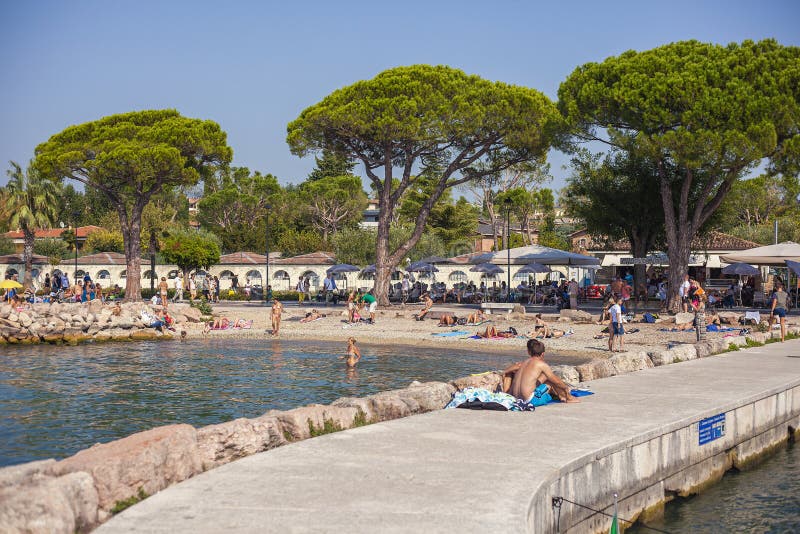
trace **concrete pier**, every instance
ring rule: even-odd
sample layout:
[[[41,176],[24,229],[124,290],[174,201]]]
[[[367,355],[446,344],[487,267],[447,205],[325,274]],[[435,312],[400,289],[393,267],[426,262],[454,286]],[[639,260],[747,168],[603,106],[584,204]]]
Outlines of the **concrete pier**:
[[[564,502],[558,518],[551,499],[560,496],[594,508],[609,509],[614,491],[620,495],[620,516],[628,519],[677,495],[691,493],[787,438],[787,431],[800,428],[800,341],[789,341],[603,379],[586,384],[595,393],[580,404],[547,406],[530,413],[485,412],[444,410],[331,434],[257,454],[207,472],[169,488],[124,511],[96,530],[101,533],[132,532],[425,532],[479,531],[553,533],[559,520],[561,532],[607,532],[609,520]]]

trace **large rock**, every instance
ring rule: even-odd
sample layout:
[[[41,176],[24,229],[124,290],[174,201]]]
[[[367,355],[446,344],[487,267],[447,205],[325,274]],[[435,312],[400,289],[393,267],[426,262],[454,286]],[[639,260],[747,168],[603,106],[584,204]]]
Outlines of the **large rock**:
[[[679,325],[693,322],[695,317],[694,313],[687,313],[689,312],[683,313],[684,312],[676,314],[675,319],[675,325]]]
[[[197,446],[197,436],[194,428],[184,423],[159,427],[132,435],[122,439],[103,444],[97,444],[53,465],[49,471],[56,476],[82,471],[91,474],[98,496],[101,511],[100,520],[104,520],[115,503],[136,496],[141,488],[146,494],[152,494],[201,472],[202,465]]]
[[[668,365],[674,363],[676,356],[675,352],[671,350],[663,350],[661,351],[657,351],[649,352],[648,355],[655,366],[659,366]]]
[[[48,469],[54,465],[56,461],[52,459],[47,459],[6,467],[0,469],[0,489],[8,487],[12,487],[32,482],[36,478],[40,478],[48,474]]]
[[[286,443],[282,426],[278,418],[273,416],[264,416],[254,419],[243,418],[228,422],[204,427],[197,430],[197,441],[202,463],[203,470],[207,470],[240,458],[280,446]]]
[[[725,312],[724,311],[716,313],[720,317],[720,322],[724,324],[739,324],[739,319],[744,316],[740,313],[734,312]]]
[[[74,472],[57,478],[45,477],[36,477],[21,485],[0,488],[0,532],[51,533],[71,534],[90,530],[98,521],[98,495],[92,478],[87,472]]]
[[[614,368],[610,361],[606,360],[597,360],[589,363],[576,366],[576,369],[579,374],[581,382],[584,382],[607,377],[614,376],[616,373]]]
[[[275,417],[280,423],[284,437],[291,441],[302,440],[317,435],[330,431],[347,429],[353,427],[359,408],[350,406],[328,406],[315,404],[282,412],[274,411],[266,413],[267,417]]]
[[[146,340],[154,340],[159,338],[158,332],[154,329],[150,328],[142,328],[144,329],[133,330],[130,335],[130,339],[139,341]]]
[[[609,361],[613,367],[615,374],[623,374],[638,371],[645,369],[654,367],[655,366],[646,352],[626,352],[616,354],[609,359]]]
[[[502,383],[502,375],[497,372],[489,372],[475,375],[471,375],[453,380],[451,383],[457,390],[462,390],[468,387],[484,388],[490,391],[495,391]]]
[[[195,308],[189,307],[188,306],[180,312],[186,317],[187,321],[197,323],[201,322],[201,314],[199,310]]]
[[[557,376],[563,381],[568,384],[576,384],[580,382],[580,375],[578,371],[575,366],[561,365],[556,365],[551,367],[553,372]]]
[[[131,329],[134,325],[134,321],[130,315],[124,314],[125,315],[115,316],[111,316],[111,327],[117,329]]]
[[[31,317],[28,313],[22,312],[21,311],[18,315],[18,320],[21,325],[26,328],[30,326],[31,325],[33,321]]]
[[[697,358],[697,352],[693,344],[676,344],[669,349],[673,352],[674,357],[673,362],[680,362],[685,361],[692,360]]]
[[[589,313],[585,311],[581,310],[563,309],[559,311],[561,317],[565,317],[570,319],[576,323],[590,323],[594,322],[593,316]]]

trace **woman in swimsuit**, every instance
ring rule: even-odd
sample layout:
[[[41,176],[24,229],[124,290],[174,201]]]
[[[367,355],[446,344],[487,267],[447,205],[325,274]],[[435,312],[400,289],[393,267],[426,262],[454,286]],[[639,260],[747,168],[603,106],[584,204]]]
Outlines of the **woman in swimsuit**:
[[[339,357],[342,359],[346,359],[346,363],[349,368],[353,368],[358,363],[361,358],[361,354],[360,351],[356,345],[356,340],[353,336],[348,339],[347,351],[346,356]]]

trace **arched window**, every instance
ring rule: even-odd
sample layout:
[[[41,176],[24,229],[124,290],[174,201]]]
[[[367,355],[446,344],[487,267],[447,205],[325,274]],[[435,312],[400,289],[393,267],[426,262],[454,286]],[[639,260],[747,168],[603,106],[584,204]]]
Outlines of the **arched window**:
[[[435,278],[435,273],[427,271],[424,271],[417,273],[417,279],[422,280],[434,280]],[[402,278],[400,277],[395,277],[393,272],[392,280],[398,280]]]
[[[14,275],[18,275],[19,274],[17,270],[12,268],[8,268],[6,271],[5,276],[5,278],[10,278]]]
[[[481,280],[486,281],[495,281],[499,280],[499,278],[497,274],[493,274],[483,273],[481,275]]]
[[[319,288],[320,284],[320,279],[317,273],[311,270],[307,270],[301,275],[303,278],[308,277],[311,279],[309,280],[311,289]]]
[[[219,278],[221,280],[228,280],[232,279],[233,275],[233,272],[229,270],[225,270],[220,273]]]
[[[38,277],[40,273],[40,270],[36,268],[32,268],[31,275],[34,279]]]
[[[251,285],[261,285],[262,277],[261,273],[257,270],[251,270],[246,273],[246,280],[248,280]]]
[[[124,270],[120,273],[120,278],[123,279],[125,279],[127,276],[127,272],[128,271]]]
[[[586,240],[585,238],[581,238],[579,241],[579,247],[582,248],[586,248]]]
[[[148,280],[153,279],[158,280],[158,273],[151,270],[146,270],[141,278]]]
[[[108,270],[100,270],[97,274],[96,276],[98,280],[102,280],[111,279],[110,274]]]
[[[76,277],[79,278],[83,278],[86,274],[87,273],[83,270],[79,269],[76,273]]]
[[[530,280],[530,275],[527,273],[518,273],[514,275],[513,280],[518,282],[525,281],[527,281],[526,282]]]
[[[170,270],[168,274],[168,278],[172,280],[180,276],[180,271],[178,270]]]
[[[467,282],[468,278],[465,272],[458,270],[453,272],[448,276],[448,280],[452,282]]]
[[[287,271],[283,270],[279,270],[274,273],[273,278],[275,280],[289,281],[290,277]]]

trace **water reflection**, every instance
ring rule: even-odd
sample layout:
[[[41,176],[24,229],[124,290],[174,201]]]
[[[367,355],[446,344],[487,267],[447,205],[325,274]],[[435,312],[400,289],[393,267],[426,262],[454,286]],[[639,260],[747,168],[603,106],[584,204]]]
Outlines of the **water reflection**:
[[[159,425],[182,422],[200,426],[238,418],[259,416],[269,409],[286,409],[310,403],[328,403],[342,396],[362,396],[379,391],[407,386],[411,381],[443,380],[505,366],[521,357],[473,352],[405,347],[361,346],[363,357],[356,369],[348,369],[341,358],[342,344],[317,342],[207,339],[182,343],[89,344],[76,347],[39,346],[4,347],[0,368],[0,466],[43,458],[64,457],[97,442],[104,442]]]

